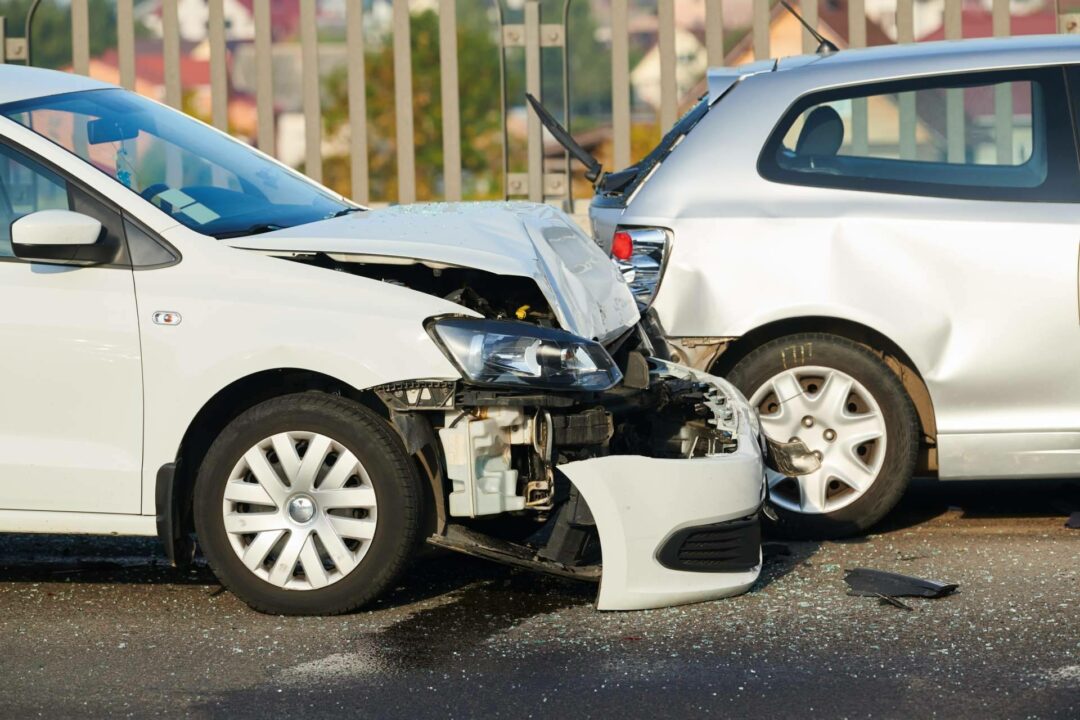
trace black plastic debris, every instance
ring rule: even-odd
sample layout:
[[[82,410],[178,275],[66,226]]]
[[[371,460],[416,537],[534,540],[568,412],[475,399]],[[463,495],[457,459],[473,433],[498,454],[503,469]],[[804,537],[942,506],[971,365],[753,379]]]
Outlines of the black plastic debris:
[[[912,597],[939,598],[952,593],[958,588],[957,584],[946,583],[894,573],[864,568],[846,569],[845,580],[852,595],[894,598],[903,596]]]
[[[1077,512],[1072,512],[1070,516],[1065,525],[1066,528],[1075,529],[1080,529],[1080,511],[1075,511]]]
[[[909,611],[913,611],[915,609],[906,603],[897,598],[881,594],[876,594],[882,604],[886,604]]]

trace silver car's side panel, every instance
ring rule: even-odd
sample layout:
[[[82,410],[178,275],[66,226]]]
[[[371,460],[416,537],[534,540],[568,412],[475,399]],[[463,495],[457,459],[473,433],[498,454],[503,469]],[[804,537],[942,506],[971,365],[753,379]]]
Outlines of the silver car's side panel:
[[[1080,61],[1080,39],[1047,39],[1039,53],[1028,43],[968,44],[966,53],[950,43],[922,54],[892,50],[878,52],[880,63],[866,59],[874,53],[843,53],[806,66],[746,78],[717,104],[656,173],[616,222],[672,228],[674,239],[666,275],[654,304],[666,332],[673,337],[736,337],[777,320],[807,317],[840,318],[865,325],[887,336],[910,357],[928,386],[936,415],[941,477],[1013,477],[1025,475],[1074,474],[1078,466],[1068,444],[1080,428],[1080,322],[1077,315],[1080,206],[927,198],[775,184],[762,179],[756,169],[758,156],[772,128],[796,98],[815,89],[895,77]]]
[[[988,433],[947,435],[948,441],[939,447],[939,462],[950,469],[952,479],[986,479],[1020,477],[1037,478],[1074,477],[1080,467],[1080,432],[1040,432],[1036,433]]]

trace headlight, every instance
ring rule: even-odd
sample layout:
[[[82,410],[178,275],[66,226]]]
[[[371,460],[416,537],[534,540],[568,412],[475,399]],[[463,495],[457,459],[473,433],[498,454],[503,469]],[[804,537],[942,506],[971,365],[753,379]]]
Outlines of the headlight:
[[[448,357],[471,382],[484,385],[521,386],[551,389],[598,391],[606,390],[621,381],[622,374],[607,351],[598,343],[558,330],[539,327],[519,322],[460,318],[444,318],[430,321],[427,328]]]

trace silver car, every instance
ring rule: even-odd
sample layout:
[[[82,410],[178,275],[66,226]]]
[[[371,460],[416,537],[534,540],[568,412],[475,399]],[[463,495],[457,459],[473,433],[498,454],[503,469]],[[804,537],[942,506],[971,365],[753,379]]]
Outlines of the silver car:
[[[639,165],[601,178],[590,210],[597,241],[614,255],[671,343],[675,360],[730,378],[760,410],[764,432],[776,441],[801,440],[822,459],[820,470],[800,476],[772,475],[771,496],[783,527],[793,534],[835,537],[867,529],[894,507],[913,473],[953,479],[1075,476],[1080,474],[1080,328],[1078,285],[1080,249],[1080,170],[1077,141],[1080,106],[1080,37],[1049,36],[896,46],[789,58],[710,72],[707,93]]]

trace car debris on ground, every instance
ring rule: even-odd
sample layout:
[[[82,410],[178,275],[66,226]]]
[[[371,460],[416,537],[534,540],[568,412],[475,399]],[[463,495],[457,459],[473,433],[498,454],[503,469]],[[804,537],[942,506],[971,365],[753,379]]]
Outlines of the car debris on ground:
[[[877,597],[881,602],[905,610],[914,610],[912,606],[898,599],[900,597],[940,598],[952,593],[958,588],[958,584],[948,583],[895,573],[865,568],[853,568],[845,571],[845,581],[849,588],[849,595]]]

